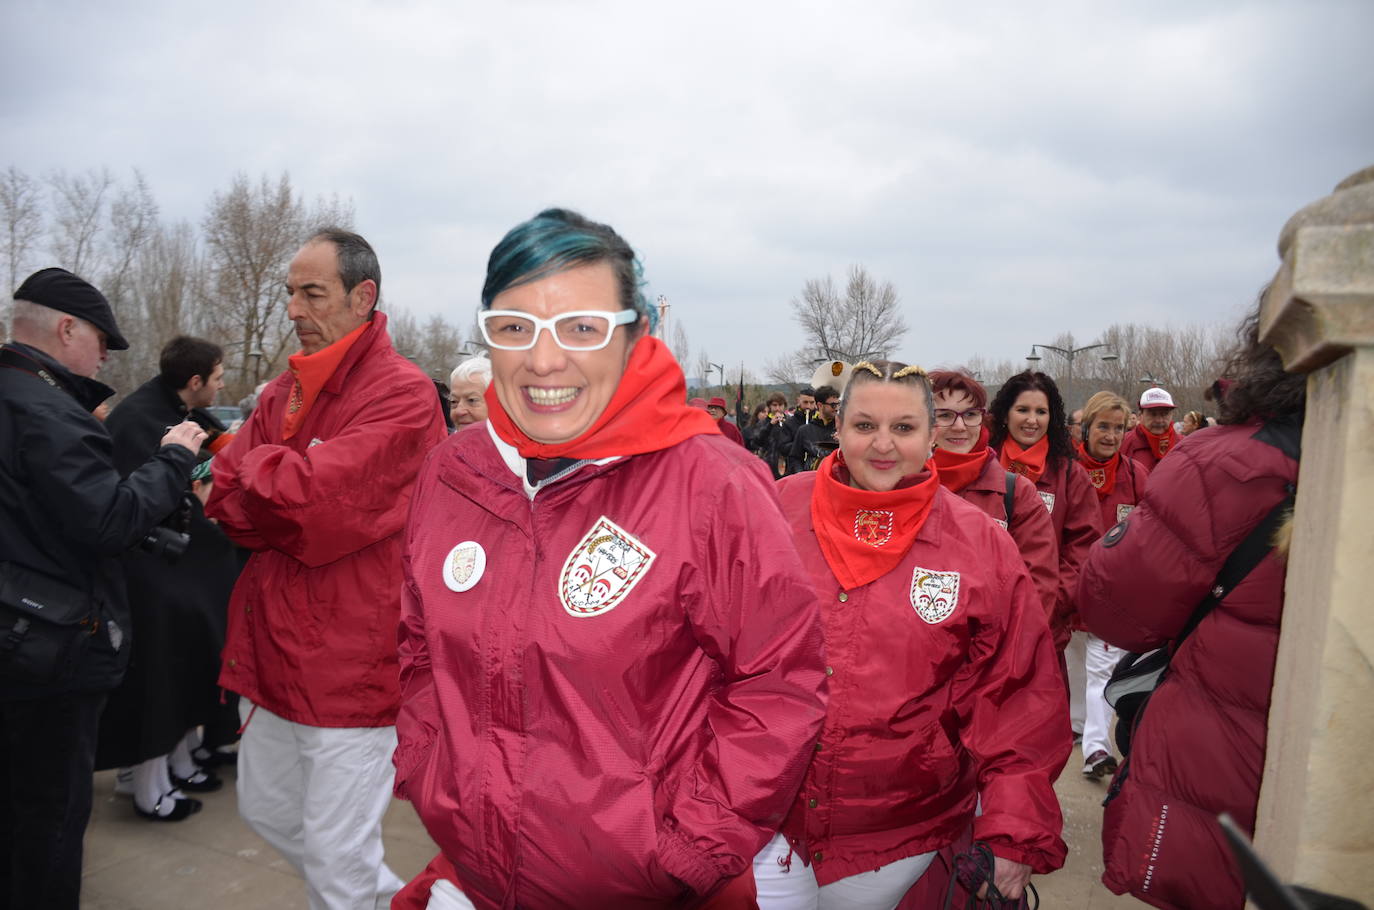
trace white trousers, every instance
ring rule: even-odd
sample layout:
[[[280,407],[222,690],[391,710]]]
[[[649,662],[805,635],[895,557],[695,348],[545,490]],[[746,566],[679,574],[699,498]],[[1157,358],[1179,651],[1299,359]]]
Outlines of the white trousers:
[[[1083,631],[1074,631],[1064,653],[1068,676],[1071,726],[1075,734],[1083,734],[1086,719],[1085,700],[1085,652],[1088,633]],[[1085,747],[1084,755],[1089,754]]]
[[[1109,734],[1113,711],[1103,696],[1104,688],[1113,670],[1125,652],[1090,633],[1086,633],[1085,673],[1086,677],[1084,722],[1082,744],[1082,753],[1085,759],[1101,749],[1110,755],[1115,753]]]
[[[294,723],[241,699],[239,717],[247,723],[238,750],[237,791],[240,814],[252,829],[279,851],[305,880],[310,910],[377,910],[389,907],[391,897],[405,884],[384,864],[380,822],[390,802],[394,773],[391,757],[397,743],[394,727],[362,728],[323,728]]]
[[[442,879],[435,882],[431,889],[430,896],[426,906],[426,910],[476,910],[475,905],[451,882]]]
[[[790,867],[783,866],[791,850],[783,834],[776,834],[752,862],[760,910],[893,910],[913,884],[921,878],[935,857],[935,851],[895,861],[876,870],[856,874],[824,886],[818,886],[813,870],[804,864],[799,855],[792,855]]]

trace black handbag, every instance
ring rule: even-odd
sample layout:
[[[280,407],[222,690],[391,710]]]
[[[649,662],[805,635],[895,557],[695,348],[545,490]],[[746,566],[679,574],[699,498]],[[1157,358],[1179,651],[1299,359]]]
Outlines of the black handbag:
[[[89,641],[98,629],[99,623],[92,599],[83,591],[57,579],[12,563],[0,562],[0,679],[34,685],[53,685],[74,676]]]

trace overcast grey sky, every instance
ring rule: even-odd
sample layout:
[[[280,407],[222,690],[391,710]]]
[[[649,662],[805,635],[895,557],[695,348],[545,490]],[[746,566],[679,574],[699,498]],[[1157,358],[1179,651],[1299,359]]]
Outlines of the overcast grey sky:
[[[441,310],[465,323],[476,306],[487,254],[507,228],[553,203],[613,224],[642,253],[651,296],[667,294],[693,345],[735,369],[800,346],[788,305],[805,281],[861,263],[897,287],[912,331],[899,354],[923,364],[957,363],[974,354],[1013,358],[1069,329],[1084,343],[1112,322],[1232,322],[1276,266],[1275,240],[1286,217],[1374,158],[1374,1],[922,3],[383,2],[75,3],[6,0],[0,18],[0,163],[28,171],[141,168],[166,217],[200,221],[209,198],[236,174],[288,174],[306,197],[336,194],[354,200],[358,227],[381,252],[387,299],[422,315]]]

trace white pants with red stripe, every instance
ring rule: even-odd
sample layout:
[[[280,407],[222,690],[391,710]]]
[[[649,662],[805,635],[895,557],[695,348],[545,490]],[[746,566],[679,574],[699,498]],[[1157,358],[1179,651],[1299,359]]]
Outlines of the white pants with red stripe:
[[[1113,712],[1104,697],[1104,689],[1115,667],[1125,652],[1090,633],[1086,633],[1084,717],[1082,752],[1085,759],[1101,750],[1110,755],[1116,754],[1110,740],[1110,728]]]
[[[305,880],[311,910],[377,910],[389,907],[391,897],[405,884],[384,864],[380,822],[390,802],[394,773],[391,757],[396,745],[395,727],[361,728],[322,728],[291,722],[244,699],[240,699],[240,718],[246,722],[238,752],[237,791],[240,814],[252,828],[282,854]]]
[[[802,862],[801,857],[793,854],[785,837],[779,832],[753,860],[759,910],[893,910],[913,884],[921,878],[935,857],[934,852],[897,860],[873,871],[861,872],[824,886],[818,886],[813,870]]]

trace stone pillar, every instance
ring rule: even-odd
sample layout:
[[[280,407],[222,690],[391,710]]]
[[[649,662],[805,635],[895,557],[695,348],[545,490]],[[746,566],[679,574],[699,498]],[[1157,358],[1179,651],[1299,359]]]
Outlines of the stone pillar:
[[[1280,353],[1288,370],[1309,374],[1302,460],[1256,832],[1256,847],[1282,879],[1370,903],[1374,890],[1374,170],[1372,166],[1343,181],[1333,194],[1300,210],[1283,229],[1278,246],[1283,262],[1261,312],[1260,337]]]

